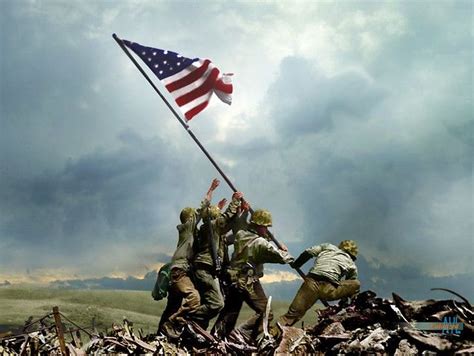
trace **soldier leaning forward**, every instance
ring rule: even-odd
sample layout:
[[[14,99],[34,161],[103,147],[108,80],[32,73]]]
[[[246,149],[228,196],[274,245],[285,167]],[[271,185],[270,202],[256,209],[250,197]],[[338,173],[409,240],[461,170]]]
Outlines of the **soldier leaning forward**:
[[[325,301],[332,301],[353,296],[360,291],[360,283],[357,279],[358,275],[356,266],[354,262],[358,253],[358,249],[356,243],[351,240],[345,240],[340,243],[338,247],[329,243],[324,243],[320,245],[314,246],[304,251],[291,265],[295,268],[299,268],[312,257],[317,257],[313,267],[310,271],[291,304],[286,314],[279,318],[278,323],[283,326],[292,326],[303,317],[307,310],[313,306],[318,299]]]
[[[243,339],[247,342],[252,342],[263,329],[263,318],[268,300],[261,285],[259,278],[263,276],[263,263],[276,263],[283,264],[292,262],[293,258],[285,251],[278,249],[267,240],[268,232],[267,228],[272,225],[271,213],[264,210],[256,210],[253,214],[248,228],[238,232],[234,243],[234,250],[228,271],[231,282],[231,291],[223,309],[220,314],[213,331],[222,338],[227,336],[239,340]],[[244,300],[255,312],[253,316],[233,331]],[[271,314],[268,319],[271,320]]]
[[[221,265],[225,259],[227,254],[227,247],[225,234],[231,229],[230,220],[236,214],[241,203],[242,193],[238,192],[233,194],[231,202],[224,213],[221,212],[218,206],[211,206],[203,211],[203,216],[204,222],[201,226],[198,233],[193,247],[194,253],[193,267],[195,284],[201,296],[201,304],[193,315],[193,319],[197,321],[203,328],[207,328],[210,320],[217,315],[224,305],[224,301],[220,289],[219,282],[217,278],[220,271]]]

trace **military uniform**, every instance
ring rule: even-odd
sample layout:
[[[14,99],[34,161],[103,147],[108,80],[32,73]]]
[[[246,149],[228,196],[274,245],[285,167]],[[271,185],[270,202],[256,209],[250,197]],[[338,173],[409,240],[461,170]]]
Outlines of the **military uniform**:
[[[325,243],[320,245],[314,246],[304,251],[293,264],[294,267],[300,267],[308,260],[313,257],[317,257],[315,262],[304,282],[298,291],[286,314],[279,318],[278,322],[284,326],[292,326],[303,317],[307,310],[313,306],[318,299],[328,301],[349,297],[359,292],[360,288],[360,283],[357,279],[358,275],[356,266],[353,260],[357,252],[357,246],[355,250],[347,249],[352,255],[346,251],[329,243]],[[344,240],[340,246],[345,242]]]
[[[233,198],[225,212],[221,214],[219,210],[215,212],[216,217],[208,223],[202,224],[194,243],[193,273],[194,273],[195,284],[201,296],[201,304],[193,315],[193,317],[202,327],[207,328],[209,321],[218,314],[224,305],[224,301],[216,274],[216,267],[212,256],[209,229],[212,228],[218,258],[223,263],[228,259],[227,245],[225,235],[231,228],[230,221],[236,214],[240,205],[240,200]]]
[[[260,283],[259,278],[263,276],[263,263],[278,263],[282,264],[291,262],[293,260],[288,253],[278,249],[263,237],[259,236],[255,230],[249,228],[246,230],[242,230],[237,233],[234,245],[234,250],[228,271],[230,282],[231,280],[230,292],[224,308],[221,312],[214,328],[214,333],[221,337],[228,336],[234,328],[244,300],[256,313],[239,327],[237,332],[247,340],[255,339],[262,330],[262,322],[268,300]]]
[[[160,320],[159,331],[163,331],[167,332],[165,324],[167,321],[171,322],[176,321],[177,317],[182,317],[193,314],[200,305],[200,296],[190,277],[190,261],[193,252],[192,249],[196,227],[196,222],[197,218],[196,213],[193,208],[187,221],[177,226],[179,234],[177,248],[172,258],[170,279],[169,294],[166,307]],[[168,332],[170,328],[168,325]]]

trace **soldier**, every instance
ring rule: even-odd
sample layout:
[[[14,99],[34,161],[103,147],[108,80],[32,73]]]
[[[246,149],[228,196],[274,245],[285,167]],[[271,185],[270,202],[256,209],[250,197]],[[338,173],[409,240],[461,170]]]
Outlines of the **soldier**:
[[[207,328],[210,320],[217,315],[224,305],[224,301],[220,288],[218,279],[223,262],[227,259],[227,246],[225,234],[231,229],[231,219],[237,212],[240,206],[243,195],[240,191],[233,194],[231,202],[223,214],[218,206],[212,205],[203,211],[203,218],[204,222],[200,228],[193,247],[194,255],[193,266],[194,270],[195,284],[201,296],[201,304],[194,314],[193,319],[197,321],[202,328]]]
[[[318,299],[325,301],[330,301],[350,297],[358,293],[360,289],[360,283],[357,279],[357,268],[354,262],[358,253],[358,248],[355,242],[351,240],[344,240],[337,247],[329,243],[324,243],[307,249],[290,265],[294,268],[299,268],[312,257],[317,257],[314,265],[304,282],[298,291],[286,314],[279,318],[278,322],[283,326],[292,326],[303,317],[307,310],[313,306]]]
[[[158,331],[175,338],[179,336],[175,330],[184,323],[183,317],[194,314],[200,305],[200,296],[191,279],[191,274],[190,263],[192,259],[193,252],[192,248],[196,231],[196,227],[201,216],[202,210],[207,208],[212,198],[213,191],[218,187],[219,181],[214,179],[201,205],[201,209],[196,209],[189,207],[184,208],[180,214],[180,218],[181,224],[177,226],[179,234],[177,248],[172,258],[170,269],[170,279],[169,294],[166,307],[160,320]]]
[[[230,287],[230,293],[214,327],[214,333],[222,338],[228,336],[238,341],[252,342],[263,329],[263,318],[268,300],[260,283],[259,278],[263,276],[263,263],[277,263],[282,264],[289,263],[294,260],[287,252],[278,249],[268,241],[268,227],[272,225],[272,216],[267,210],[256,210],[252,215],[249,226],[244,230],[237,232],[234,244],[234,250],[228,271],[229,278],[232,283]],[[253,316],[233,331],[244,300],[255,312]]]

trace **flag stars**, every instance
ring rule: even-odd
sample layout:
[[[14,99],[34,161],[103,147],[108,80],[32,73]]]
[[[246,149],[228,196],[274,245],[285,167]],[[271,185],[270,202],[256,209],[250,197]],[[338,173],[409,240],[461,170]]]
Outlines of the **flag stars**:
[[[177,62],[177,66],[180,66],[181,63],[179,62]]]
[[[146,52],[144,51],[143,50],[142,55],[146,55]]]
[[[168,51],[167,50],[163,50],[165,51],[162,53],[167,54],[168,54]]]
[[[149,58],[148,57],[148,61],[151,61],[153,59]]]
[[[157,68],[160,66],[157,64],[155,64],[154,67]]]
[[[156,56],[157,52],[153,52],[153,56]]]
[[[159,74],[163,74],[163,71],[161,70],[160,69]]]
[[[164,62],[163,60],[163,64],[167,64],[167,63],[166,59]]]

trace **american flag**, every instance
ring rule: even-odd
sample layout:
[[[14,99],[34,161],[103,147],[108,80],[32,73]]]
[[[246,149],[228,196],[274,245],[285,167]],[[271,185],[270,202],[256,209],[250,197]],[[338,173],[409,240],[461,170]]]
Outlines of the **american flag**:
[[[158,78],[162,81],[166,88],[172,95],[188,121],[204,109],[208,104],[214,92],[220,100],[230,105],[232,100],[231,96],[233,89],[231,81],[231,74],[223,74],[214,66],[210,60],[196,58],[192,59],[184,57],[175,52],[150,47],[146,47],[134,42],[123,40],[123,43],[137,54],[148,66]]]

